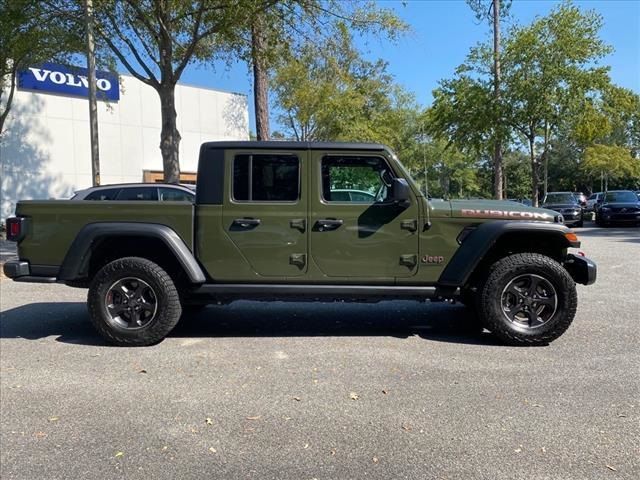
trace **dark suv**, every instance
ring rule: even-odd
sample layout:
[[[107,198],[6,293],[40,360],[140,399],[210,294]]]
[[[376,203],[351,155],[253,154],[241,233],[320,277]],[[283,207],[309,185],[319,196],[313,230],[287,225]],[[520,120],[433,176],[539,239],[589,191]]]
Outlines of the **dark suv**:
[[[583,209],[575,195],[571,192],[548,192],[543,202],[542,207],[548,209],[553,210],[563,215],[565,225],[579,227],[583,227]]]
[[[628,223],[640,225],[640,198],[632,191],[621,190],[606,192],[601,203],[599,203],[596,212],[596,222],[598,226],[607,226],[612,223]]]

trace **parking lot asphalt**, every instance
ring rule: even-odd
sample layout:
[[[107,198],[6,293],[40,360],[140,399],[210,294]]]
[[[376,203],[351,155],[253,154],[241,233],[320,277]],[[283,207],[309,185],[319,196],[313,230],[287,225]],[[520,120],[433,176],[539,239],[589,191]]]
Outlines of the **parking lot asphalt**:
[[[598,283],[589,287],[579,286],[579,308],[574,323],[564,335],[549,346],[533,348],[502,347],[488,334],[464,334],[464,306],[395,301],[376,304],[280,303],[239,302],[226,306],[212,306],[180,325],[164,342],[148,348],[108,347],[90,326],[85,305],[86,291],[58,285],[22,284],[0,279],[0,454],[2,479],[137,478],[174,479],[204,478],[315,479],[379,478],[452,479],[640,479],[640,311],[640,228],[578,229],[585,253],[598,263]]]

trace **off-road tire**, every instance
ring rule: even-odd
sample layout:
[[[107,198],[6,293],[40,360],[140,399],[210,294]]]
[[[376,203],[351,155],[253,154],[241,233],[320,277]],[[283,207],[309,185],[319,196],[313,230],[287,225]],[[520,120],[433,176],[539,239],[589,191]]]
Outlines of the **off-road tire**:
[[[507,344],[532,346],[539,345],[546,345],[561,336],[568,328],[572,322],[577,308],[577,295],[575,283],[567,271],[557,262],[551,258],[541,254],[533,253],[522,253],[508,256],[496,262],[490,269],[480,292],[479,304],[479,315],[487,329]],[[524,327],[510,320],[503,310],[503,292],[510,282],[520,276],[529,274],[541,277],[553,286],[557,300],[555,311],[545,323],[535,328]]]
[[[171,277],[157,264],[147,259],[136,257],[125,257],[111,262],[102,268],[94,277],[89,288],[87,301],[91,322],[97,330],[108,342],[120,346],[146,346],[156,344],[166,337],[176,325],[180,318],[182,310],[178,291]],[[111,286],[117,281],[129,277],[139,278],[148,284],[154,292],[157,306],[154,317],[142,327],[137,329],[120,328],[109,321],[109,315],[106,304],[106,295]]]

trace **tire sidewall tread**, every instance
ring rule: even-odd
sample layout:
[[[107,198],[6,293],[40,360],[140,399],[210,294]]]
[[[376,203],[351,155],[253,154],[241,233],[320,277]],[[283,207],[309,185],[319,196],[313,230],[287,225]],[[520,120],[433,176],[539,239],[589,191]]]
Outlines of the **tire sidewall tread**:
[[[113,261],[104,266],[95,276],[91,282],[88,294],[87,303],[92,324],[105,339],[111,343],[120,346],[146,346],[155,344],[164,339],[177,324],[182,312],[179,293],[172,279],[165,270],[155,263],[147,259],[138,257],[125,257]],[[156,317],[147,325],[140,329],[130,330],[115,327],[107,321],[104,301],[107,291],[111,285],[119,279],[130,276],[137,277],[146,282],[152,287],[156,296],[157,308]]]
[[[561,336],[568,328],[574,319],[577,308],[577,293],[575,283],[564,267],[552,258],[541,254],[533,253],[523,253],[507,256],[498,261],[490,268],[487,278],[482,287],[478,304],[479,312],[486,327],[495,335],[505,342],[511,345],[546,345]],[[519,275],[528,273],[536,274],[542,276],[552,284],[556,291],[558,302],[555,314],[547,323],[534,329],[528,330],[516,326],[506,318],[502,311],[501,300],[503,290],[510,280]]]

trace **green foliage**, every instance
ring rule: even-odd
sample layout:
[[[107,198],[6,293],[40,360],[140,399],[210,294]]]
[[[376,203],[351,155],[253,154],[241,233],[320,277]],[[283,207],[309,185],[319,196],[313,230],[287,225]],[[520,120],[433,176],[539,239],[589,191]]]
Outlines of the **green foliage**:
[[[582,168],[588,175],[599,177],[603,172],[609,179],[617,179],[626,178],[637,181],[640,179],[640,160],[632,156],[628,148],[618,146],[600,145],[597,144],[586,148]]]
[[[401,147],[410,135],[407,130],[410,126],[414,126],[419,113],[413,97],[394,84],[392,77],[386,72],[387,64],[379,60],[373,62],[363,59],[358,51],[353,47],[350,31],[342,22],[335,26],[334,35],[323,44],[307,43],[301,47],[297,55],[288,54],[276,68],[272,80],[274,100],[279,122],[285,127],[284,135],[302,141],[368,141],[385,142],[394,147]]]
[[[65,62],[71,54],[82,51],[84,32],[73,28],[73,20],[59,14],[40,0],[0,0],[0,136],[2,133],[4,122],[10,110],[15,86],[15,74],[20,69],[47,61]]]
[[[434,103],[429,115],[429,130],[434,135],[456,145],[461,150],[486,155],[491,151],[493,135],[509,140],[512,149],[522,145],[528,150],[533,188],[532,197],[537,201],[541,165],[546,164],[552,154],[550,147],[561,134],[569,129],[568,124],[574,123],[573,134],[583,143],[614,134],[614,122],[616,131],[638,124],[631,113],[614,121],[604,107],[607,94],[633,104],[632,100],[611,86],[608,76],[608,68],[598,65],[599,60],[612,50],[598,36],[603,19],[593,11],[583,11],[567,1],[554,9],[548,16],[538,18],[528,26],[513,26],[504,38],[502,56],[502,87],[499,104],[492,98],[492,50],[489,44],[482,44],[472,49],[465,63],[458,68],[453,79],[443,80],[434,92]],[[603,106],[593,106],[601,101]],[[612,111],[621,112],[617,106]]]

